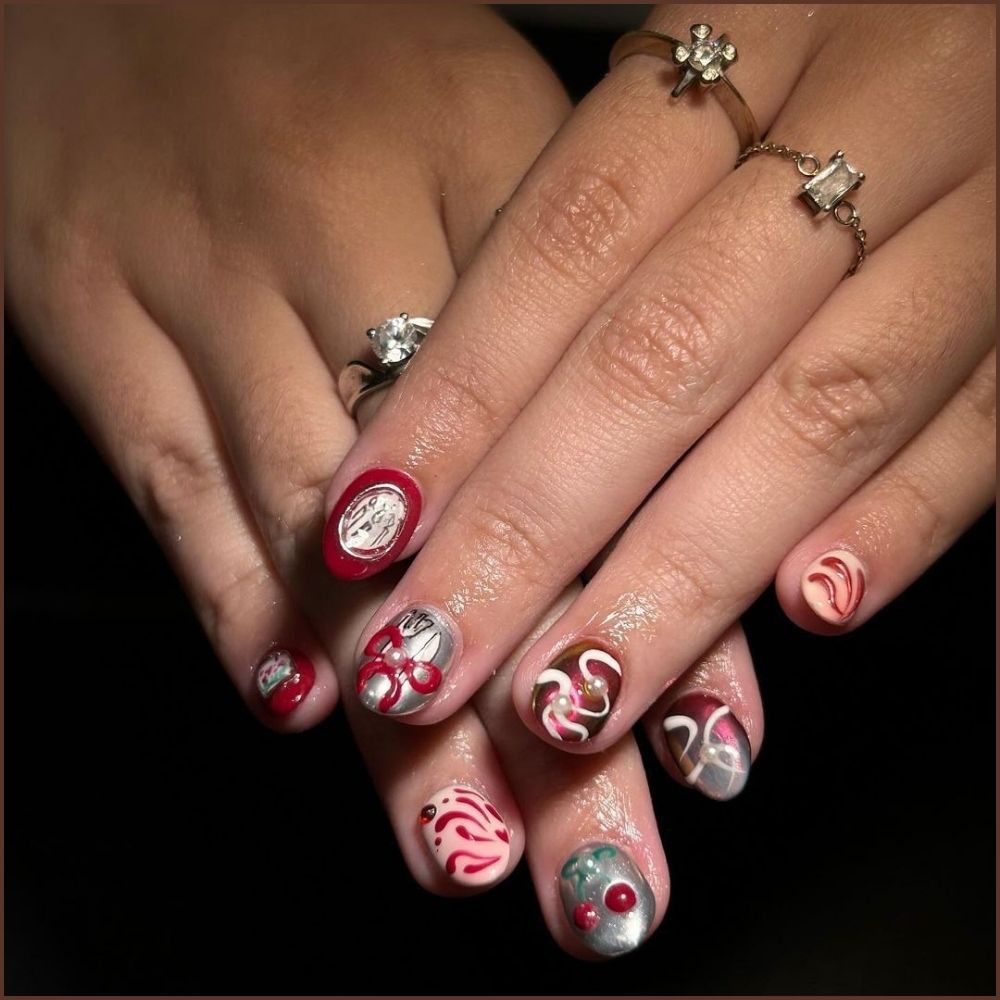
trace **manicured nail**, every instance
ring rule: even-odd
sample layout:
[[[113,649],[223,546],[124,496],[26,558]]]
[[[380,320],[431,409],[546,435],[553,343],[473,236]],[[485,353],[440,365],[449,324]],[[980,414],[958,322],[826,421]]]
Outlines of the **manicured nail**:
[[[276,716],[288,716],[305,698],[315,683],[315,669],[310,660],[300,653],[285,649],[277,648],[269,652],[255,668],[256,686],[259,694],[269,711]]]
[[[418,522],[422,504],[421,494],[415,479],[404,473],[394,469],[374,468],[364,472],[353,481],[337,502],[326,525],[323,543],[325,561],[331,573],[340,579],[360,579],[378,572],[392,563],[408,543]]]
[[[570,646],[557,656],[537,677],[532,694],[532,710],[537,720],[550,736],[562,742],[582,742],[595,736],[604,725],[620,690],[622,672],[620,664],[612,655],[588,642],[582,642]]]
[[[633,862],[623,850],[613,845],[598,842],[583,845],[565,862],[559,873],[560,894],[569,924],[588,948],[601,955],[614,956],[633,950],[644,940],[652,923],[655,911],[655,899],[650,887]]]
[[[688,783],[712,799],[725,800],[735,797],[745,786],[749,772],[751,758],[749,741],[745,732],[727,705],[712,696],[694,692],[681,698],[671,706],[663,723],[668,747]]]
[[[482,794],[466,786],[451,785],[435,793],[420,811],[419,820],[427,846],[442,869],[457,883],[468,886],[483,886],[498,880],[506,870],[510,854],[510,833],[500,813]]]
[[[843,625],[854,615],[864,595],[866,587],[866,572],[863,564],[854,554],[845,550],[832,550],[822,555],[807,567],[801,578],[801,588],[804,599],[820,618],[833,625]]]
[[[356,690],[363,705],[379,714],[404,715],[421,709],[440,689],[442,682],[457,654],[458,630],[441,612],[427,606],[415,606],[400,613],[370,639],[365,648],[356,676]]]

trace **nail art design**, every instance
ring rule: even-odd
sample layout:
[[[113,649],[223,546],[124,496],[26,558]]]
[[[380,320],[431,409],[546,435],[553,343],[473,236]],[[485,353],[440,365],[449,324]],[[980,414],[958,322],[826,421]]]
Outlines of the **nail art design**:
[[[284,716],[290,713],[305,699],[315,682],[315,668],[309,659],[297,652],[279,648],[269,652],[255,668],[255,675],[257,691],[270,712],[277,716]]]
[[[564,742],[581,742],[595,736],[604,725],[620,690],[622,671],[619,662],[608,653],[587,642],[581,642],[566,648],[537,678],[532,692],[532,710],[536,718],[550,736]]]
[[[440,612],[429,607],[417,606],[402,612],[372,637],[366,646],[356,677],[356,689],[362,703],[371,710],[381,714],[402,715],[411,713],[421,708],[436,694],[456,655],[456,630]]]
[[[606,843],[594,842],[580,847],[564,864],[559,874],[560,895],[569,924],[588,948],[602,955],[615,956],[634,949],[644,940],[652,923],[655,911],[655,900],[651,888],[630,858],[618,847]]]
[[[324,532],[324,555],[327,566],[331,573],[341,579],[360,579],[378,572],[393,562],[409,541],[418,522],[422,503],[420,490],[413,478],[398,470],[375,468],[362,473],[344,492],[332,511]]]
[[[451,785],[434,794],[420,812],[419,820],[427,846],[443,870],[457,883],[469,886],[483,886],[498,880],[506,869],[510,854],[510,833],[500,813],[482,794],[466,786]]]
[[[821,619],[835,625],[844,624],[854,615],[864,595],[866,587],[866,576],[864,566],[854,554],[844,550],[833,550],[821,556],[807,567],[802,576],[801,587],[803,596],[811,608]]]
[[[727,705],[707,694],[694,693],[683,697],[673,704],[663,724],[669,749],[688,783],[712,799],[725,800],[735,797],[744,787],[748,777],[751,757],[749,741],[745,732]]]

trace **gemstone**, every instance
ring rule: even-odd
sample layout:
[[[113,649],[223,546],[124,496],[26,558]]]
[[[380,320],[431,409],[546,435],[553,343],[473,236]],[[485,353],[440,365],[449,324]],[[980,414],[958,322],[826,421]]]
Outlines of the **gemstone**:
[[[723,58],[722,46],[718,40],[708,40],[695,45],[692,50],[687,64],[693,69],[701,73],[710,67],[718,71],[721,67]]]
[[[401,315],[384,321],[368,333],[373,352],[384,364],[397,364],[411,357],[417,350],[426,333],[414,324],[406,317]]]
[[[605,895],[604,901],[607,908],[617,913],[623,913],[628,911],[636,905],[636,894],[630,885],[621,882],[611,885]]]
[[[594,929],[599,922],[600,918],[597,910],[593,903],[587,902],[582,902],[577,905],[573,912],[573,919],[574,923],[578,929],[584,932],[588,932]]]
[[[419,821],[421,825],[425,825],[431,822],[436,815],[436,807],[432,804],[428,804],[420,811]]]
[[[850,191],[860,186],[865,176],[855,167],[846,161],[845,156],[841,153],[833,156],[825,167],[806,182],[800,195],[815,213],[831,211]]]

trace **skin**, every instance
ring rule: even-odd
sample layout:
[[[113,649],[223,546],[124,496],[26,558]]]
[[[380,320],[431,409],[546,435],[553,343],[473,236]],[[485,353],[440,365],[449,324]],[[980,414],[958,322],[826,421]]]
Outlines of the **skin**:
[[[9,12],[7,39],[6,233],[8,295],[27,348],[79,417],[164,548],[239,695],[264,724],[288,733],[312,726],[334,709],[340,689],[353,687],[355,637],[390,591],[394,574],[346,587],[329,580],[318,558],[324,488],[359,433],[337,396],[334,379],[369,325],[406,307],[415,314],[437,315],[501,206],[570,109],[557,81],[528,46],[485,9],[450,7],[429,19],[419,8],[259,6],[243,10],[239,19],[212,8],[19,8]],[[456,780],[474,784],[498,806],[511,830],[511,870],[527,847],[541,906],[559,944],[581,957],[591,957],[566,926],[554,887],[554,871],[579,843],[599,838],[627,845],[655,891],[659,921],[667,903],[668,873],[637,748],[630,736],[600,762],[576,761],[542,747],[514,720],[510,690],[515,657],[489,686],[434,730],[394,729],[346,697],[346,712],[414,877],[433,893],[463,894],[427,852],[415,818],[430,794]],[[253,667],[274,641],[298,649],[315,663],[317,681],[300,707],[280,720],[268,715],[255,692]],[[571,590],[538,618],[551,623],[576,593]]]
[[[794,622],[823,634],[858,626],[899,593],[990,503],[994,486],[995,283],[993,69],[986,44],[981,62],[928,87],[927,66],[961,63],[967,37],[993,38],[992,8],[682,6],[655,7],[646,26],[676,35],[696,20],[726,28],[744,56],[729,72],[771,138],[825,158],[840,143],[869,179],[851,198],[861,212],[871,256],[855,277],[843,278],[857,251],[851,235],[829,219],[813,219],[795,197],[802,179],[790,161],[759,155],[735,170],[736,134],[717,101],[694,93],[674,102],[664,88],[675,72],[648,55],[627,59],[600,83],[547,145],[457,285],[427,344],[330,484],[328,510],[360,468],[376,465],[407,470],[423,487],[424,515],[403,555],[419,554],[369,628],[377,628],[399,603],[424,602],[447,609],[460,624],[465,652],[440,697],[405,722],[434,724],[461,705],[511,650],[542,609],[641,507],[581,596],[523,657],[513,684],[518,714],[533,732],[550,741],[529,710],[534,680],[559,651],[582,636],[605,644],[624,663],[623,691],[599,736],[559,747],[577,753],[603,751],[623,735],[776,577],[781,601]],[[830,550],[845,550],[862,563],[869,583],[857,612],[833,626],[808,608],[800,588],[805,568]],[[484,335],[460,349],[460,332],[473,322]],[[844,95],[844,65],[851,64],[850,97]]]

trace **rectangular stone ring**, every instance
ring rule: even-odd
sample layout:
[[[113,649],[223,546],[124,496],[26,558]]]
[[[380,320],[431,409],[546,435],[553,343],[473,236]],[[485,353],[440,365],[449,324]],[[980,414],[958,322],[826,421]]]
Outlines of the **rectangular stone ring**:
[[[354,418],[362,401],[371,395],[390,386],[403,372],[433,325],[434,320],[421,317],[412,317],[405,312],[380,323],[366,332],[378,364],[360,360],[351,360],[343,369],[338,379],[338,393],[349,414]]]
[[[696,24],[690,27],[691,42],[684,42],[665,34],[644,29],[628,32],[617,41],[610,54],[610,65],[612,69],[625,59],[637,55],[651,55],[672,63],[678,68],[680,76],[671,93],[672,98],[678,98],[697,81],[702,88],[710,89],[729,117],[737,132],[740,151],[760,141],[760,134],[756,119],[742,96],[726,75],[729,66],[738,60],[737,48],[724,33],[714,40],[711,36],[713,28],[707,24]]]

